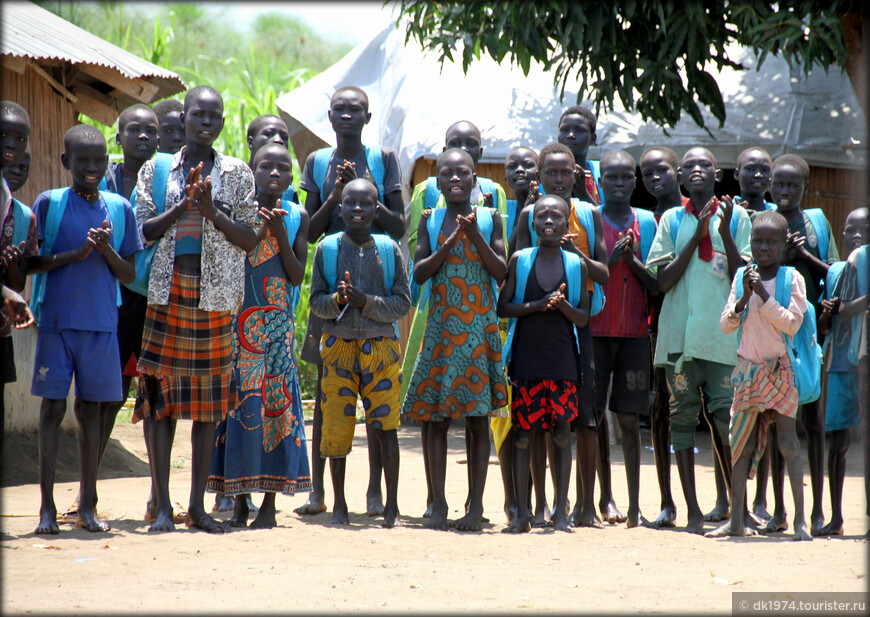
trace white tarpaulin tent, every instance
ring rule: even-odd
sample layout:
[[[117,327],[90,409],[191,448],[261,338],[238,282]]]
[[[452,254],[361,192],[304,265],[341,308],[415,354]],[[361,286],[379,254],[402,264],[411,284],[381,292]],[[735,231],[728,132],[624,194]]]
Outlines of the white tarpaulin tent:
[[[413,38],[406,46],[404,28],[388,27],[347,54],[343,59],[302,86],[278,99],[275,104],[288,124],[295,152],[301,164],[312,149],[334,143],[334,134],[326,116],[330,97],[339,86],[354,84],[367,92],[373,117],[363,134],[363,142],[376,142],[397,152],[407,188],[417,158],[434,156],[442,150],[445,129],[456,120],[470,120],[480,128],[484,145],[483,161],[502,161],[511,148],[524,143],[538,149],[554,140],[560,111],[576,101],[577,85],[569,83],[562,103],[554,87],[552,74],[533,64],[528,77],[506,60],[500,65],[485,55],[471,65],[465,76],[459,63],[446,62],[441,67],[435,53],[423,53]],[[769,57],[757,72],[753,52],[735,47],[730,55],[751,70],[713,72],[725,100],[727,119],[721,130],[711,114],[703,113],[713,139],[687,115],[666,136],[663,129],[618,106],[614,111],[598,115],[598,146],[591,149],[590,158],[598,158],[604,151],[615,148],[627,149],[636,156],[651,145],[668,145],[680,154],[692,145],[706,145],[714,151],[722,167],[733,167],[740,151],[749,145],[763,145],[773,156],[787,152],[800,153],[811,165],[864,169],[867,165],[867,124],[847,74],[836,68],[815,70],[805,78],[779,58]]]

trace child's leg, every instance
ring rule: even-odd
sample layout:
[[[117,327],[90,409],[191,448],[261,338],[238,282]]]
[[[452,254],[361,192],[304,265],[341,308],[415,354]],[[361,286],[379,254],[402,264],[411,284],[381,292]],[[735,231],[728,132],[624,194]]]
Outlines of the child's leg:
[[[766,494],[770,469],[770,440],[756,470],[756,492],[753,502],[752,513],[759,524],[765,522],[772,517],[767,510],[767,505]]]
[[[571,463],[571,433],[569,423],[564,422],[556,425],[553,430],[554,460],[555,476],[556,480],[555,484],[556,488],[553,521],[555,531],[570,531],[568,516],[568,489],[570,481]]]
[[[811,403],[804,404],[802,414],[803,424],[807,437],[807,451],[813,499],[813,504],[810,517],[811,531],[816,534],[824,526],[824,516],[822,508],[823,500],[824,470],[824,447],[825,443],[824,426],[824,414],[818,400]]]
[[[598,451],[597,444],[596,431],[594,427],[584,426],[575,426],[577,466],[578,497],[577,502],[571,516],[571,524],[576,527],[601,527],[596,517],[594,505],[594,491],[597,455]]]
[[[704,521],[717,522],[728,519],[730,515],[729,500],[731,470],[729,461],[728,465],[723,464],[724,450],[725,446],[716,426],[715,420],[708,411],[705,403],[702,399],[701,414],[710,429],[711,443],[713,454],[714,477],[716,488],[716,503],[713,510],[704,515]]]
[[[758,423],[755,422],[746,440],[746,444],[738,460],[732,465],[732,499],[735,504],[741,504],[745,498],[748,476],[757,441]],[[729,520],[714,530],[705,534],[706,537],[738,536],[747,535],[744,523],[744,514],[741,507],[736,507],[731,509]],[[750,535],[756,533],[751,531]]]
[[[432,506],[434,495],[432,486],[428,445],[429,421],[423,421],[421,428],[421,441],[423,457],[424,471],[427,487],[427,491],[426,510],[424,511],[423,518],[427,518],[431,517],[432,511]]]
[[[467,447],[469,465],[473,482],[470,488],[471,497],[467,514],[454,522],[452,526],[461,531],[479,531],[482,525],[483,509],[482,501],[488,467],[490,452],[489,419],[484,416],[468,416],[466,420],[466,426],[469,430],[471,438],[470,447]]]
[[[432,500],[431,513],[426,526],[431,529],[444,530],[448,529],[447,515],[448,507],[445,495],[446,464],[447,448],[447,434],[450,424],[450,418],[442,421],[431,421],[424,423],[428,428],[426,434],[427,439],[426,448],[429,458],[429,464],[430,484],[432,492]]]
[[[258,529],[271,529],[277,525],[276,517],[275,492],[265,492],[262,503],[255,519],[251,524],[251,528]]]
[[[515,446],[514,441],[514,430],[512,427],[505,437],[497,454],[503,483],[503,488],[505,496],[504,507],[508,525],[512,524],[517,517],[517,503],[516,492],[514,484],[513,464],[514,456],[513,450]],[[528,486],[526,492],[528,495]]]
[[[830,522],[818,531],[817,536],[843,535],[842,497],[846,466],[846,455],[851,443],[851,428],[846,428],[829,432],[831,440],[828,455],[829,488],[832,510],[832,516]]]
[[[74,404],[74,410],[79,430],[78,439],[78,446],[80,477],[79,500],[77,523],[77,527],[82,527],[92,532],[108,531],[109,525],[98,518],[96,510],[96,483],[101,446],[100,402],[86,401],[76,397]]]
[[[383,514],[384,518],[383,527],[390,528],[400,525],[397,497],[397,491],[399,475],[399,449],[396,429],[387,430],[375,429],[374,431],[377,438],[380,452],[379,460],[383,461],[383,465],[387,494],[387,499]]]
[[[341,524],[345,525],[349,524],[349,520],[348,509],[345,497],[344,489],[346,472],[346,456],[344,457],[330,457],[330,472],[334,495],[333,517],[330,522],[332,524]]]
[[[152,484],[156,489],[155,516],[149,531],[174,531],[172,508],[169,495],[169,478],[171,447],[173,438],[172,420],[168,418],[157,420],[150,416],[146,416],[143,420],[150,465]]]
[[[146,503],[146,511],[144,520],[148,522],[154,522],[157,510],[157,487],[152,477],[150,491],[148,499]],[[146,452],[150,461],[151,457],[150,444],[151,442],[148,437],[148,425],[143,421],[143,436],[146,446]],[[170,450],[169,454],[171,457],[171,446],[174,441],[177,423],[175,419],[167,419],[170,424],[170,436],[169,440],[170,446]],[[140,376],[139,379],[144,379],[144,376]]]
[[[192,452],[191,469],[191,490],[189,499],[187,524],[204,530],[210,533],[222,533],[226,530],[224,524],[215,520],[204,509],[204,497],[212,455],[214,447],[216,422],[193,421],[191,435]]]
[[[323,416],[322,411],[322,390],[323,364],[317,364],[317,376],[312,427],[312,444],[311,467],[312,489],[304,505],[294,509],[294,513],[301,515],[309,515],[318,514],[326,510],[323,477],[324,479],[325,461],[320,452]]]
[[[512,426],[511,431],[514,451],[512,458],[513,466],[512,475],[514,482],[512,489],[515,493],[516,514],[507,527],[502,531],[508,533],[524,533],[530,530],[528,505],[529,499],[529,487],[526,481],[529,474],[530,456],[532,449],[532,441],[538,438],[540,432],[522,429],[518,426]],[[505,440],[502,449],[507,447],[509,441]]]
[[[629,506],[627,518],[627,527],[631,528],[639,525],[640,521],[639,496],[640,452],[639,414],[617,412],[617,418],[622,436],[622,447],[625,465],[629,497]]]
[[[671,440],[684,497],[687,507],[687,531],[699,534],[703,532],[703,515],[697,500],[694,467],[694,437],[701,411],[702,398],[698,383],[699,368],[696,361],[687,361],[683,363],[681,372],[677,373],[674,365],[667,365],[666,370],[667,380],[673,396],[670,418],[671,432]]]
[[[794,501],[795,511],[793,522],[794,526],[794,540],[808,540],[812,539],[807,531],[804,512],[803,491],[803,478],[800,445],[796,432],[796,420],[779,414],[776,418],[779,448],[785,460]]]
[[[35,532],[37,534],[57,534],[59,531],[56,520],[57,512],[53,496],[54,479],[56,466],[57,454],[58,431],[66,410],[66,399],[51,399],[43,398],[40,409],[40,413],[38,433],[39,449],[39,468],[41,499],[40,520]]]
[[[670,413],[669,394],[663,367],[654,367],[655,395],[651,412],[651,435],[657,476],[661,497],[661,511],[658,517],[653,521],[653,525],[659,527],[673,527],[676,519],[676,507],[674,503],[671,490],[670,471],[671,464],[669,435],[670,427],[669,417]]]
[[[601,492],[599,500],[599,509],[604,520],[611,524],[625,522],[626,516],[617,509],[612,493],[611,460],[609,442],[609,423],[606,412],[603,408],[598,416],[597,444],[598,448],[597,465],[598,476]]]
[[[778,446],[778,438],[777,425],[774,421],[769,428],[768,446],[771,471],[771,481],[774,497],[774,513],[762,531],[766,532],[775,532],[788,529],[787,512],[784,501],[785,462]]]
[[[242,528],[247,527],[247,523],[249,515],[249,511],[246,494],[241,494],[231,497],[222,493],[218,495],[233,501],[233,514],[228,522],[230,527],[237,528]]]
[[[534,515],[531,521],[531,526],[535,528],[544,528],[550,525],[551,519],[546,496],[546,484],[547,450],[546,434],[542,434],[539,439],[532,440],[529,452],[531,479],[535,495],[535,504]]]
[[[373,427],[367,423],[366,428],[369,470],[369,481],[366,494],[367,516],[379,516],[384,514],[384,507],[381,486],[381,479],[383,468],[381,447],[379,439]]]

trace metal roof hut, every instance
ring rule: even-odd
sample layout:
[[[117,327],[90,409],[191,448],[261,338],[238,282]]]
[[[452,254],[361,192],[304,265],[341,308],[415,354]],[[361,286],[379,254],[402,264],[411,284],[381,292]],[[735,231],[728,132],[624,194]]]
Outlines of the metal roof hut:
[[[30,138],[32,155],[29,181],[16,196],[26,203],[32,203],[43,190],[68,185],[70,179],[60,162],[65,131],[78,123],[79,113],[107,125],[112,125],[122,110],[136,103],[152,103],[187,89],[179,76],[116,46],[29,2],[4,2],[0,11],[0,98],[20,103],[29,112],[32,128]],[[36,328],[21,332],[13,331],[18,381],[6,387],[6,428],[12,430],[36,430],[39,401],[30,395],[30,386]],[[72,413],[66,415],[64,426],[74,427],[75,423]]]

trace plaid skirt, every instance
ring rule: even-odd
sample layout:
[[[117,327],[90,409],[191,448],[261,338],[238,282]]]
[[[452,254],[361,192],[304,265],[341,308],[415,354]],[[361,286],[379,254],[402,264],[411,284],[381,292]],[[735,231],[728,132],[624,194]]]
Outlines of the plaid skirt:
[[[237,405],[237,390],[232,358],[232,315],[231,311],[211,312],[198,309],[200,294],[200,271],[175,265],[168,305],[148,305],[138,368],[140,373],[139,386],[133,417],[134,422],[150,415],[159,420],[167,417],[206,422],[218,422],[225,418],[228,411]]]

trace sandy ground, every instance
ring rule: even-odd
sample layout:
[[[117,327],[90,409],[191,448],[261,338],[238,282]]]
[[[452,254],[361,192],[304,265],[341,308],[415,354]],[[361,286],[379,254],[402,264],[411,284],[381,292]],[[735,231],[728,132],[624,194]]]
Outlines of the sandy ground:
[[[399,428],[401,452],[400,507],[406,526],[388,531],[363,513],[367,472],[364,429],[360,424],[347,471],[351,526],[331,527],[329,513],[299,518],[291,510],[305,501],[305,494],[277,497],[279,527],[272,530],[235,530],[223,536],[191,531],[180,525],[174,534],[149,535],[142,517],[149,486],[141,426],[116,426],[103,475],[116,477],[99,481],[100,509],[112,526],[110,533],[94,534],[63,524],[58,536],[34,536],[39,504],[38,485],[31,483],[3,487],[1,524],[2,613],[134,613],[351,612],[576,612],[731,613],[732,592],[865,591],[867,587],[867,543],[860,538],[867,531],[860,450],[852,450],[845,486],[845,537],[792,543],[790,531],[767,537],[713,540],[675,530],[627,529],[623,524],[563,534],[541,529],[520,537],[499,533],[505,526],[501,478],[493,455],[485,495],[486,514],[491,520],[481,533],[435,532],[422,528],[425,486],[418,427]],[[447,486],[451,517],[458,518],[467,487],[463,431],[458,425],[451,428]],[[190,475],[189,423],[179,422],[171,481],[172,497],[186,504]],[[697,466],[699,499],[705,511],[713,506],[715,496],[708,436],[699,432]],[[71,434],[61,446],[66,465],[54,492],[60,511],[76,497],[74,438]],[[641,482],[641,509],[648,518],[658,515],[659,498],[651,450],[644,449]],[[615,499],[623,511],[628,505],[620,447],[612,452]],[[679,524],[685,525],[685,510],[674,466],[672,472]],[[29,457],[16,453],[17,463],[34,467],[35,448],[28,445]],[[4,476],[18,468],[4,459]],[[826,486],[825,513],[831,513]],[[650,443],[648,430],[643,432],[644,444]]]

